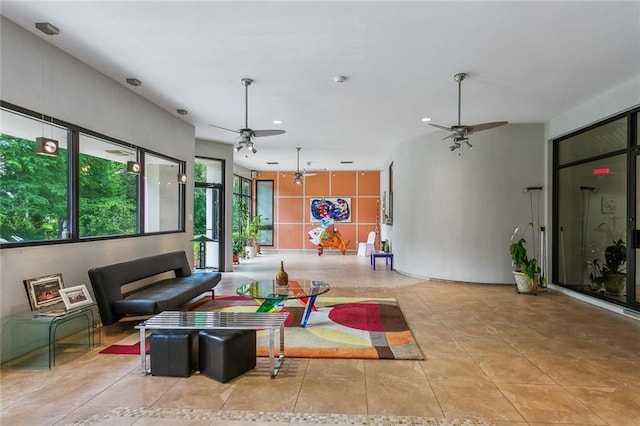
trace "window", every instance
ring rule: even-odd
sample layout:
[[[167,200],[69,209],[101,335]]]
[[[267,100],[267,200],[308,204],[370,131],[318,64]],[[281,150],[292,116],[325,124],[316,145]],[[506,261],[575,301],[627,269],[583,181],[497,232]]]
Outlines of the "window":
[[[638,299],[631,283],[625,280],[614,282],[615,275],[627,276],[626,256],[620,265],[614,267],[609,253],[616,241],[626,246],[631,235],[628,231],[628,206],[638,202],[633,199],[634,188],[629,186],[629,177],[637,174],[634,162],[628,161],[634,152],[630,136],[635,132],[632,112],[604,122],[585,130],[554,141],[554,242],[553,282],[584,294],[616,303],[630,305]]]
[[[125,235],[137,235],[154,232],[175,232],[184,230],[184,185],[178,185],[178,173],[185,171],[185,162],[166,157],[52,118],[0,101],[0,192],[0,248],[18,247],[65,241],[77,242],[83,239],[108,238]],[[39,137],[58,141],[57,155],[42,155],[36,152]],[[127,172],[130,160],[140,162],[143,175]],[[140,184],[145,181],[144,192],[140,193]]]
[[[69,132],[65,129],[49,122],[24,115],[2,108],[0,112],[0,122],[2,126],[0,136],[0,243],[16,243],[65,239],[69,237],[68,222],[69,189],[67,177]],[[58,155],[54,157],[36,154],[36,140],[39,136],[58,141]]]
[[[251,216],[251,180],[234,174],[233,181],[233,233],[234,243],[238,242],[242,242],[242,235],[248,226]]]
[[[256,181],[256,214],[261,216],[261,220],[262,228],[259,235],[259,244],[266,246],[273,246],[273,222],[274,208],[273,204],[274,198],[274,182],[272,179],[267,181]]]
[[[79,238],[134,234],[137,233],[137,212],[138,186],[139,174],[127,173],[127,161],[137,161],[135,149],[116,144],[100,138],[81,133],[79,137],[80,154],[79,159],[79,201],[78,214]]]
[[[181,172],[180,162],[151,154],[146,154],[144,158],[145,194],[145,232],[157,232],[182,230],[181,216],[181,197],[183,185],[179,184],[178,176]]]

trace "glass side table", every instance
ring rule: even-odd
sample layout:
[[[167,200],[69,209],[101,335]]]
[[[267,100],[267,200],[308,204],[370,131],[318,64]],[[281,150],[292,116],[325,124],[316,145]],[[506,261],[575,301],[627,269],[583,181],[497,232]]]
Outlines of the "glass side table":
[[[44,310],[19,312],[1,318],[2,328],[2,352],[5,357],[12,358],[23,355],[19,353],[28,343],[24,344],[26,335],[30,339],[32,344],[38,346],[30,350],[34,350],[41,346],[36,343],[41,342],[47,346],[47,360],[49,370],[55,365],[56,347],[56,335],[58,328],[66,324],[71,325],[74,321],[76,327],[82,324],[83,328],[86,323],[86,334],[88,348],[96,346],[96,322],[97,304],[89,304],[69,311],[64,311],[64,305],[56,305]],[[101,337],[98,332],[98,344]]]

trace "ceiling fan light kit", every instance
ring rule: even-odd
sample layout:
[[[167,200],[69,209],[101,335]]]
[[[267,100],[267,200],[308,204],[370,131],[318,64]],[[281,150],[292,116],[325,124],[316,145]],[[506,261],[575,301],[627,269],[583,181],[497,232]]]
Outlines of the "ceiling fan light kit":
[[[242,138],[234,151],[239,152],[245,149],[247,154],[250,152],[256,155],[257,151],[254,146],[253,138],[258,137],[272,136],[277,135],[284,134],[285,130],[278,129],[260,130],[254,130],[248,126],[248,88],[253,82],[253,80],[249,78],[242,78],[241,83],[245,89],[245,117],[244,128],[236,130],[231,129],[211,124],[209,126],[240,134]]]
[[[454,79],[458,84],[458,124],[448,127],[430,123],[428,124],[439,129],[451,132],[451,134],[442,140],[452,138],[454,143],[449,147],[451,151],[462,148],[462,141],[471,150],[473,146],[469,141],[468,137],[475,132],[486,130],[508,124],[507,121],[492,122],[473,125],[461,125],[461,84],[468,74],[465,73],[458,73],[454,75]]]

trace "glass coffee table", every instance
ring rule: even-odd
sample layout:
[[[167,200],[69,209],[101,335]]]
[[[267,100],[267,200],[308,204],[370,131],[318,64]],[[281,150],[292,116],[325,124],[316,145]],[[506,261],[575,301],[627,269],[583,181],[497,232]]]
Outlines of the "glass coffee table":
[[[277,285],[274,280],[264,280],[247,283],[240,286],[235,290],[238,295],[250,297],[262,302],[256,312],[272,312],[281,310],[287,300],[298,299],[305,305],[305,308],[300,327],[306,327],[310,313],[314,308],[316,297],[329,291],[331,287],[326,283],[321,281],[304,279],[289,280],[288,285]]]

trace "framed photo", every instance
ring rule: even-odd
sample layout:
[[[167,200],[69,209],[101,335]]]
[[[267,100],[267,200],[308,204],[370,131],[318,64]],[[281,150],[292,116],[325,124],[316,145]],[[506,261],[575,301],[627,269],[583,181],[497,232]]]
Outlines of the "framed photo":
[[[616,198],[614,197],[602,197],[601,212],[601,213],[606,214],[615,214],[616,212]]]
[[[63,287],[63,283],[62,274],[56,274],[24,280],[25,287],[30,304],[31,310],[37,310],[62,302],[60,291]]]
[[[60,290],[60,293],[63,300],[66,308],[69,310],[93,303],[93,301],[89,292],[85,285],[79,285],[75,286],[66,288]]]

